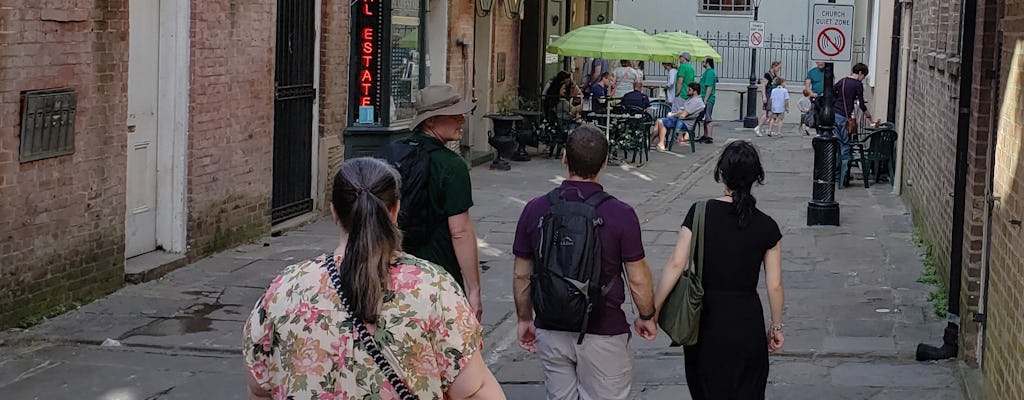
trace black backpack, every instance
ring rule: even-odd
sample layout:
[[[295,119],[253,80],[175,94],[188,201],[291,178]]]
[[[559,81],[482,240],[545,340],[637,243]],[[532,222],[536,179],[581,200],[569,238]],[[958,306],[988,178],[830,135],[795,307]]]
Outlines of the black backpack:
[[[540,223],[540,241],[535,259],[534,271],[531,280],[531,296],[537,320],[547,329],[561,331],[580,332],[578,343],[582,343],[593,312],[598,312],[603,304],[603,295],[600,280],[602,259],[599,233],[604,221],[596,215],[596,207],[612,197],[603,191],[594,194],[581,203],[564,201],[561,188],[550,191],[547,197],[551,207]]]
[[[398,170],[401,176],[401,207],[399,212],[398,221],[399,228],[403,231],[403,241],[402,246],[404,251],[413,251],[423,247],[429,242],[432,233],[437,224],[439,219],[433,209],[429,193],[431,153],[443,148],[433,142],[407,138],[390,143],[380,150],[375,157],[386,161]]]

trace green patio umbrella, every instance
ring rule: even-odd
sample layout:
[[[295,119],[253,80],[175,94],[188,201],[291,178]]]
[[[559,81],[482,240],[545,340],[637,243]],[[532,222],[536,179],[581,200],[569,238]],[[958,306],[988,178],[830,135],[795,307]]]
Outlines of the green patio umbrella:
[[[710,56],[717,62],[721,62],[722,58],[720,54],[705,41],[699,37],[683,32],[665,32],[653,36],[658,42],[677,55],[682,52],[690,52],[694,60],[702,60],[705,56]]]
[[[651,60],[661,62],[671,62],[677,60],[678,54],[660,43],[651,36],[639,30],[625,26],[612,23],[608,24],[591,25],[572,30],[547,46],[547,52],[562,56],[583,57],[597,57],[616,60]]]

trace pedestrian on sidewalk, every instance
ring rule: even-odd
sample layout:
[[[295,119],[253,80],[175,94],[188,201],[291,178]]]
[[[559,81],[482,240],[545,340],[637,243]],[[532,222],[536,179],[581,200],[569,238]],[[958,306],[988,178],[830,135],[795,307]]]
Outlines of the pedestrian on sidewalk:
[[[869,73],[868,67],[862,63],[857,63],[852,68],[852,74],[835,82],[833,107],[835,119],[834,126],[834,134],[840,140],[841,162],[847,162],[851,156],[851,148],[849,135],[856,133],[856,126],[854,116],[854,109],[857,104],[868,120],[873,120],[863,96],[864,90],[862,82]]]
[[[771,118],[771,105],[770,98],[771,92],[774,88],[775,77],[778,77],[781,70],[781,61],[775,60],[777,61],[772,61],[770,68],[764,75],[761,80],[761,85],[759,88],[761,93],[761,97],[765,114],[763,118],[754,129],[755,135],[759,137],[762,137],[761,128],[764,124],[770,124]]]
[[[695,70],[691,63],[692,55],[688,52],[682,52],[680,54],[675,87],[676,91],[676,101],[680,103],[691,96],[686,91],[690,83],[694,82],[696,77]]]
[[[474,102],[463,100],[453,85],[430,85],[420,91],[420,100],[416,105],[416,115],[412,121],[413,133],[406,142],[432,149],[421,153],[423,157],[429,157],[428,171],[407,171],[398,160],[391,160],[402,175],[406,210],[426,214],[421,218],[400,218],[400,227],[406,236],[402,248],[408,253],[442,266],[466,292],[469,302],[478,318],[482,318],[482,306],[480,286],[480,274],[477,239],[469,211],[473,205],[472,188],[468,167],[460,155],[443,147],[446,142],[461,140],[466,119],[465,115],[475,108]]]
[[[764,172],[756,149],[748,141],[738,141],[727,145],[718,161],[715,172],[715,180],[724,183],[724,196],[706,202],[704,232],[691,232],[696,206],[691,206],[680,229],[676,245],[659,281],[655,299],[659,311],[689,262],[691,235],[704,235],[702,281],[704,293],[697,344],[684,347],[686,379],[693,400],[740,399],[764,399],[769,367],[768,354],[780,349],[784,342],[782,329],[783,293],[781,274],[781,233],[776,222],[757,208],[751,190],[754,183],[763,183]],[[771,324],[766,331],[761,301],[756,288],[763,264],[770,308]]]
[[[704,58],[703,68],[704,68],[700,79],[701,91],[701,95],[705,104],[704,135],[699,142],[709,144],[713,143],[713,123],[712,114],[716,98],[716,87],[718,79],[715,69],[714,59],[710,56]]]
[[[341,229],[340,243],[335,253],[287,267],[275,280],[254,308],[244,327],[243,349],[250,399],[361,399],[370,396],[393,399],[505,399],[500,386],[482,359],[482,328],[458,285],[442,267],[401,252],[402,233],[397,226],[400,196],[398,172],[383,161],[370,158],[357,158],[344,163],[334,179],[331,212]]]
[[[638,217],[630,206],[604,192],[598,177],[606,165],[609,145],[604,133],[592,125],[582,125],[569,136],[562,162],[567,165],[569,178],[553,191],[530,201],[525,207],[519,220],[514,241],[514,295],[518,319],[518,339],[521,347],[538,355],[543,362],[547,400],[610,399],[625,399],[629,396],[632,380],[632,358],[628,345],[630,327],[622,308],[625,298],[624,270],[628,278],[630,291],[639,316],[634,322],[638,335],[652,341],[657,333],[654,312],[651,273],[645,258]],[[582,282],[582,289],[569,284],[568,278]]]
[[[673,63],[668,62],[664,63],[661,63],[666,72],[667,76],[666,82],[664,87],[666,98],[666,102],[671,105],[674,104],[676,89],[676,85],[675,87],[678,71],[676,65]]]
[[[768,136],[782,137],[782,127],[785,114],[789,112],[789,100],[790,96],[785,84],[785,79],[781,77],[775,77],[775,87],[770,94],[772,120],[769,126],[769,131]]]
[[[799,130],[806,136],[810,136],[810,130],[816,127],[814,107],[814,93],[805,87],[803,91],[803,97],[798,102],[798,108],[801,114],[800,119],[801,122]]]
[[[824,91],[824,71],[825,63],[820,61],[816,61],[815,66],[808,70],[805,78],[804,89],[811,92],[810,97],[815,98],[823,95]]]

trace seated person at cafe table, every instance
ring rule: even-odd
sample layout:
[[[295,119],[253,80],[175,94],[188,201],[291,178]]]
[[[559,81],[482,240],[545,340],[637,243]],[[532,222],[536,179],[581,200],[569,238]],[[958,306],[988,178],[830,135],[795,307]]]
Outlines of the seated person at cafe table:
[[[602,112],[606,110],[607,101],[609,94],[608,90],[612,80],[612,75],[610,72],[601,73],[600,79],[590,87],[590,98],[592,102],[592,110],[598,112]]]
[[[624,106],[630,106],[642,109],[646,109],[651,106],[649,96],[643,93],[643,81],[634,81],[632,86],[633,90],[625,94],[621,99],[620,104]]]
[[[699,83],[695,82],[690,82],[687,86],[687,91],[688,99],[683,102],[679,110],[675,110],[669,113],[667,117],[658,119],[656,122],[654,129],[658,137],[657,148],[660,152],[666,149],[665,140],[668,129],[675,128],[683,128],[692,131],[696,122],[695,118],[699,113],[705,109],[705,104],[700,95],[701,88]]]
[[[559,122],[563,128],[570,130],[576,128],[582,109],[580,98],[581,94],[579,88],[570,80],[563,83],[559,93],[558,101],[555,107],[555,113]]]

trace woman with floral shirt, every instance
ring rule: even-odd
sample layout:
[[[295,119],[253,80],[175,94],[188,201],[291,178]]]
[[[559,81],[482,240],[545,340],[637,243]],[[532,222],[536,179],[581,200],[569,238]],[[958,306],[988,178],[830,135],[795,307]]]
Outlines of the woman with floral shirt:
[[[288,267],[271,284],[265,295],[258,301],[244,329],[244,358],[248,370],[250,399],[500,399],[505,399],[499,385],[482,360],[482,329],[459,287],[442,268],[400,251],[401,233],[396,225],[399,203],[399,173],[377,159],[359,158],[344,163],[334,180],[332,213],[343,229],[340,246],[332,257],[325,256]]]

